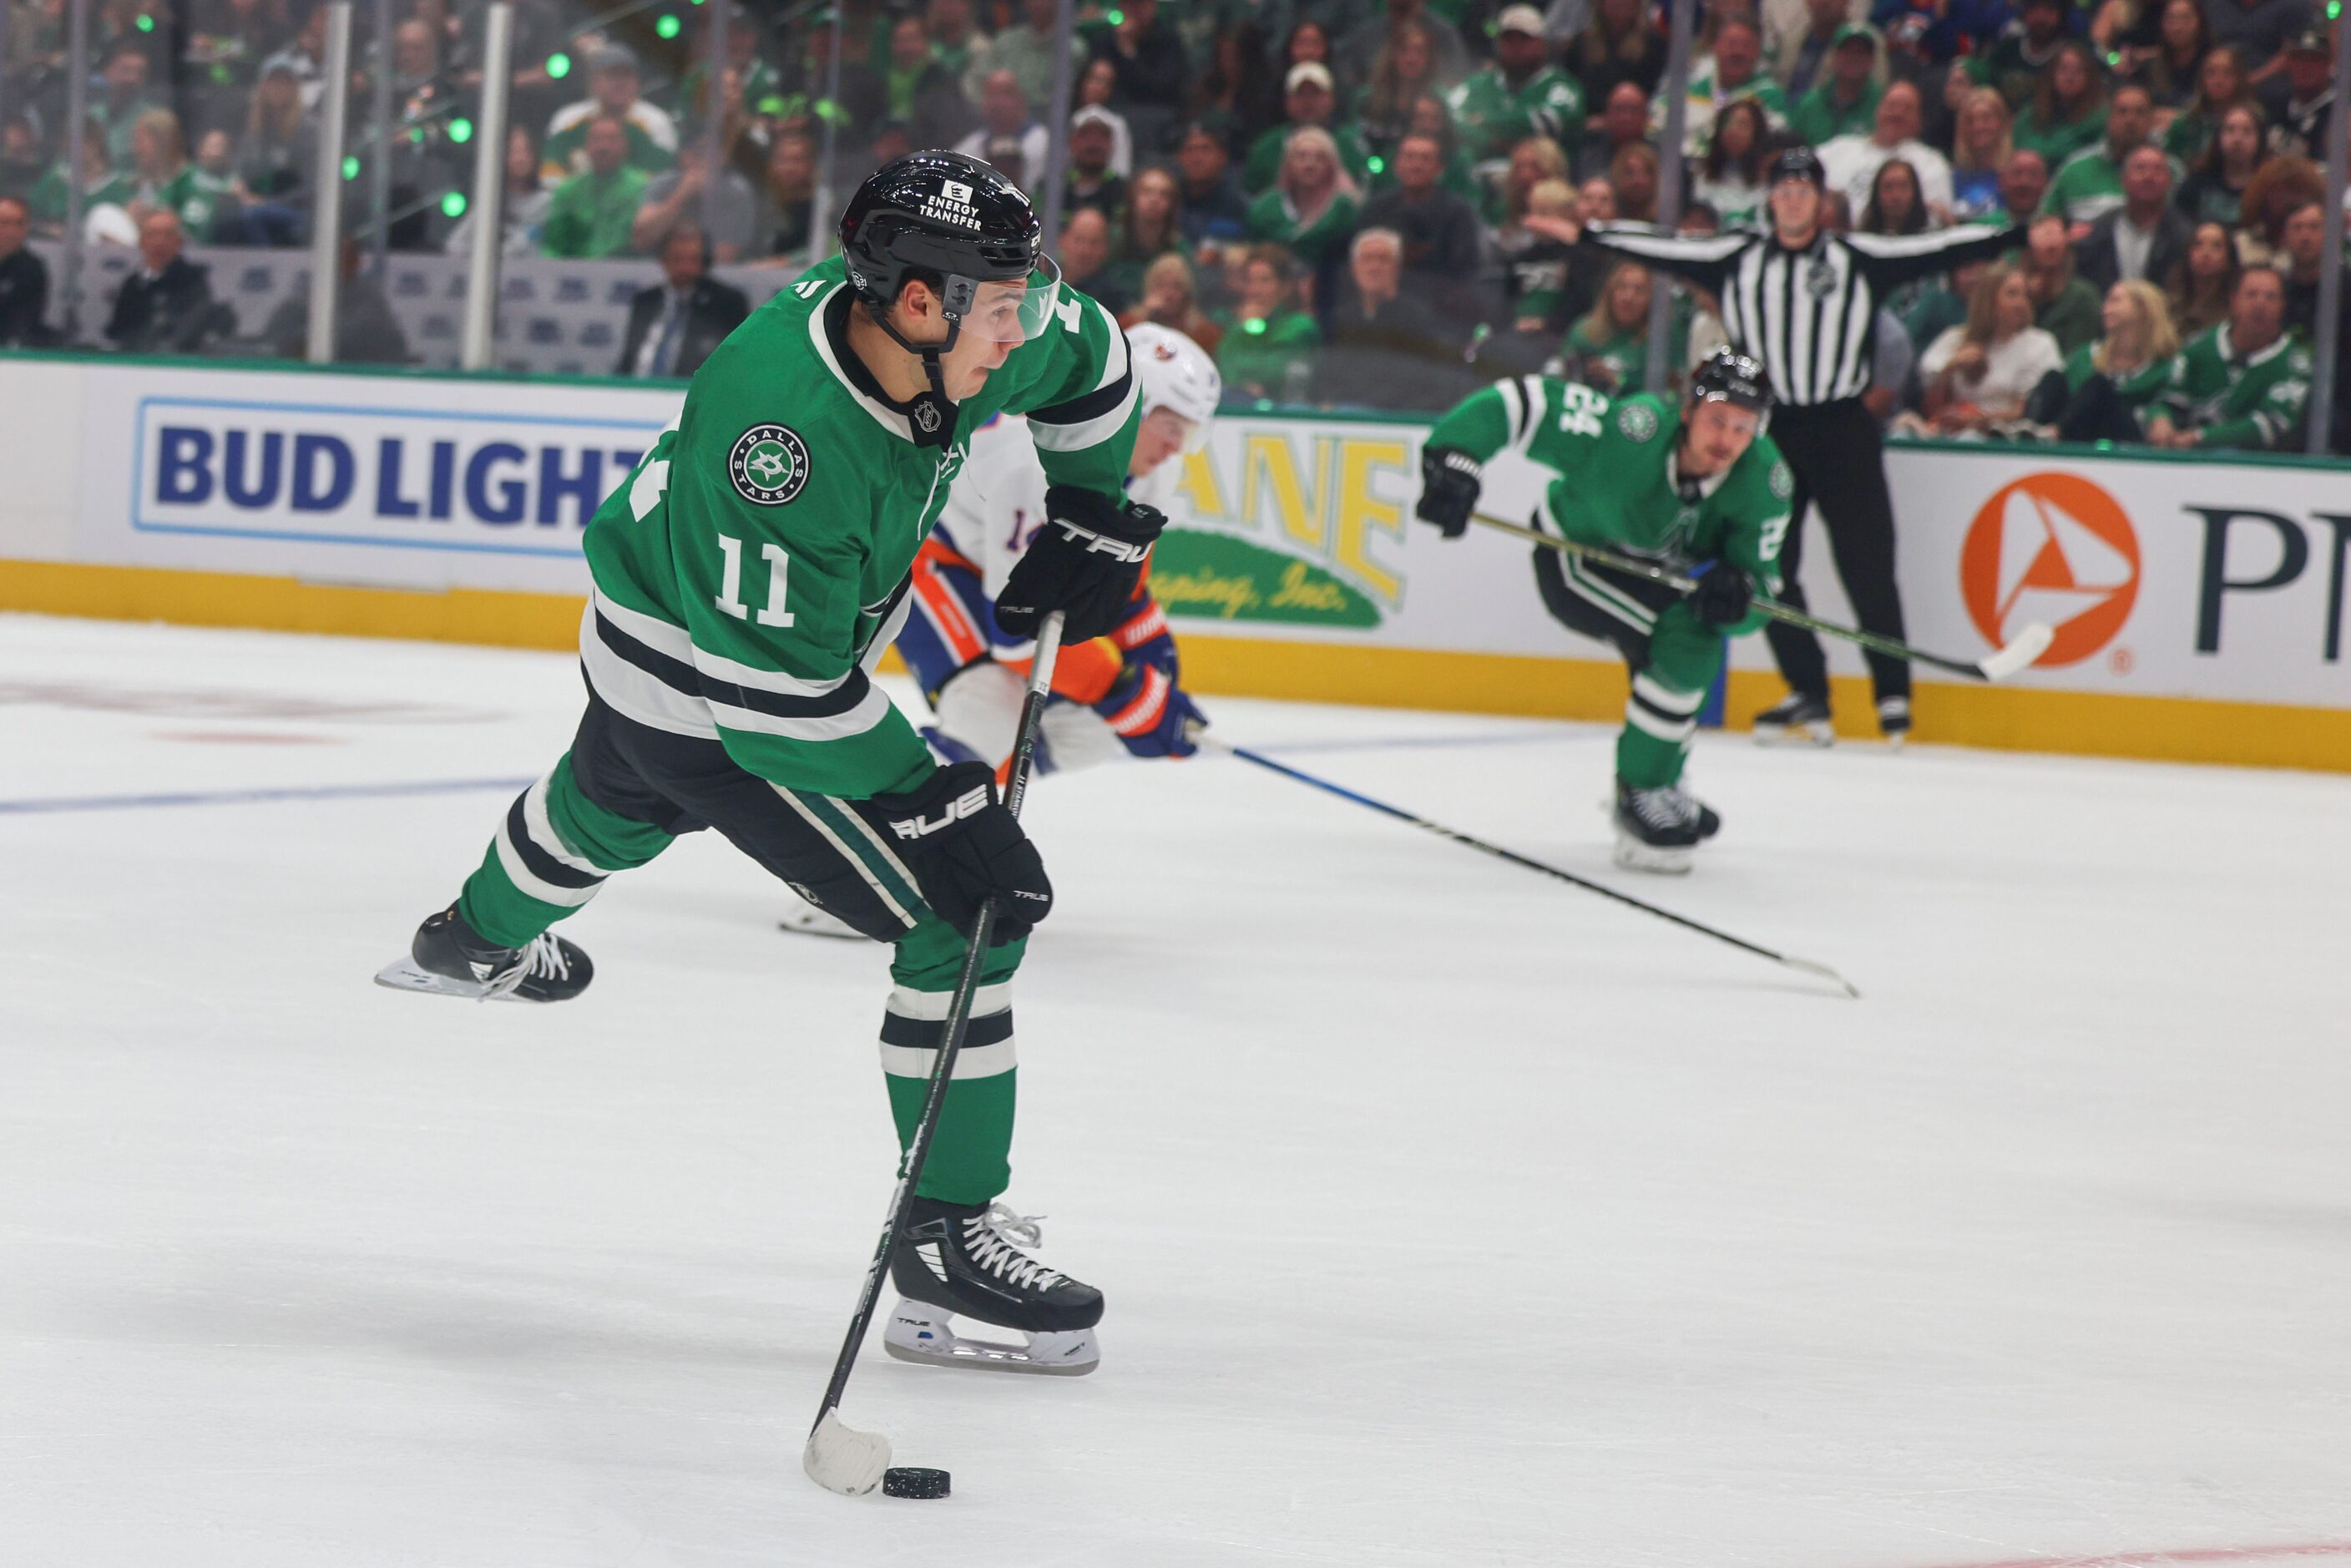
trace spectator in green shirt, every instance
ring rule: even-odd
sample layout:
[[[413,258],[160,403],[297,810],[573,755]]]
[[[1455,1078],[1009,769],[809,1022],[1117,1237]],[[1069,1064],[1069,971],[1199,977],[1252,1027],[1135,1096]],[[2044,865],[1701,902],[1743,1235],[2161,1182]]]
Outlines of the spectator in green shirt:
[[[543,228],[543,243],[548,256],[568,258],[604,258],[630,253],[633,218],[650,183],[649,176],[628,163],[630,147],[627,124],[618,114],[598,114],[587,126],[583,145],[589,170],[564,182],[555,191]]]
[[[1579,380],[1612,396],[1640,391],[1646,378],[1648,349],[1647,336],[1654,286],[1652,274],[1639,263],[1625,260],[1613,267],[1592,309],[1569,329],[1563,353],[1572,361],[1569,379]],[[1677,372],[1685,358],[1678,323],[1667,352],[1667,365]]]
[[[1368,152],[1356,131],[1334,129],[1337,100],[1332,77],[1327,67],[1311,61],[1293,66],[1285,80],[1284,120],[1261,133],[1249,146],[1242,168],[1242,185],[1252,195],[1265,192],[1279,174],[1288,137],[1298,129],[1312,127],[1331,131],[1338,142],[1342,160],[1350,176],[1360,182],[1368,172]]]
[[[2273,450],[2283,447],[2298,434],[2305,411],[2313,369],[2309,353],[2285,328],[2285,279],[2274,267],[2247,267],[2240,275],[2228,319],[2189,343],[2173,361],[2169,385],[2147,424],[2148,442],[2158,446],[2183,450],[2204,448]]]
[[[2105,132],[2107,110],[2103,77],[2087,47],[2074,39],[2061,43],[2029,99],[2019,111],[2012,133],[2014,145],[2040,152],[2053,172],[2075,152],[2095,143]]]
[[[1250,238],[1279,243],[1312,271],[1343,246],[1353,230],[1359,207],[1358,189],[1341,164],[1338,145],[1328,131],[1311,125],[1290,131],[1274,187],[1251,204],[1246,228]]]
[[[1250,246],[1241,266],[1236,308],[1212,317],[1224,332],[1217,355],[1227,386],[1245,396],[1295,402],[1303,401],[1311,382],[1314,354],[1322,336],[1312,318],[1295,305],[1295,263],[1280,245],[1261,244]]]
[[[1823,78],[1797,103],[1790,115],[1790,129],[1799,140],[1816,146],[1838,135],[1867,132],[1873,129],[1881,86],[1877,79],[1877,34],[1866,25],[1849,23],[1837,29]]]
[[[2229,46],[2218,46],[2209,51],[2199,67],[2195,97],[2171,120],[2162,135],[2162,148],[2180,162],[2194,162],[2206,152],[2221,113],[2234,106],[2258,107],[2239,53]]]
[[[2161,290],[2145,280],[2119,280],[2106,294],[2102,315],[2105,336],[2074,350],[2035,392],[2028,418],[2056,428],[2058,439],[2074,442],[2106,441],[2137,443],[2145,440],[2141,420],[2169,385],[2172,362],[2182,346]]]
[[[2026,279],[2034,307],[2034,324],[2054,338],[2063,355],[2097,339],[2102,324],[2100,293],[2076,274],[2074,250],[2067,225],[2056,214],[2045,214],[2034,220],[2027,233],[2025,262]]]

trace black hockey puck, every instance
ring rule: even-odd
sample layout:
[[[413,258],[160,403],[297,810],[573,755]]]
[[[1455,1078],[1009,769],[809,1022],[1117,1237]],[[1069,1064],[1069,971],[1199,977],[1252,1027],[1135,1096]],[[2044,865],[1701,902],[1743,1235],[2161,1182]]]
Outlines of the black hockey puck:
[[[923,1500],[946,1498],[950,1493],[950,1473],[944,1469],[913,1467],[893,1467],[885,1470],[882,1483],[882,1492],[890,1497]]]

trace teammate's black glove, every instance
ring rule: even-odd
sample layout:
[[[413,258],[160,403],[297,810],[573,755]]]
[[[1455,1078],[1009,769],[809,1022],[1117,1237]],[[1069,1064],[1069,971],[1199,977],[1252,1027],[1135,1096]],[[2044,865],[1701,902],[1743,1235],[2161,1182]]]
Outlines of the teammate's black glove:
[[[1437,527],[1448,538],[1462,537],[1480,495],[1479,465],[1467,453],[1452,447],[1428,446],[1422,453],[1423,487],[1416,507],[1416,517]]]
[[[1736,624],[1749,614],[1754,600],[1754,584],[1747,573],[1725,560],[1716,560],[1699,579],[1691,598],[1692,608],[1699,622],[1709,626],[1723,627]]]
[[[963,762],[942,768],[917,789],[849,802],[867,820],[914,875],[923,897],[934,912],[967,936],[984,902],[992,895],[999,899],[992,946],[1001,946],[1020,937],[1050,912],[1053,895],[1038,852],[1009,810],[998,803],[993,770],[982,762]]]
[[[1046,492],[1047,524],[1039,529],[1010,573],[996,605],[996,619],[1004,631],[1017,638],[1034,638],[1047,614],[1057,611],[1064,614],[1063,644],[1071,645],[1110,633],[1126,619],[1140,575],[1166,518],[1157,509],[1074,486],[1054,486]]]

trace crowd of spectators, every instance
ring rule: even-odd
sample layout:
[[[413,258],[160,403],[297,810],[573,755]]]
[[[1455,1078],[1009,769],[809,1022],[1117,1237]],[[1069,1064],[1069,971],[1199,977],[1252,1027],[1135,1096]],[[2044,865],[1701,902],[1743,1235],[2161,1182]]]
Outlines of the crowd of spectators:
[[[2290,447],[2302,439],[2324,253],[2323,195],[2335,28],[2315,0],[1702,0],[1678,146],[1666,146],[1667,20],[1656,0],[1125,0],[1080,5],[1058,255],[1071,283],[1123,317],[1185,329],[1216,353],[1238,398],[1429,410],[1498,375],[1547,368],[1613,391],[1642,382],[1656,292],[1669,291],[1667,367],[1678,374],[1723,337],[1711,299],[1578,243],[1586,223],[1656,220],[1669,158],[1683,175],[1685,233],[1759,223],[1772,154],[1798,141],[1818,148],[1835,227],[1896,235],[1964,223],[2014,226],[2010,257],[1911,287],[1882,319],[1874,407],[1914,433]],[[755,0],[593,14],[518,0],[502,245],[510,256],[658,258],[665,279],[634,302],[620,372],[686,374],[744,306],[713,265],[806,262],[825,148],[838,192],[890,156],[924,146],[958,147],[1035,189],[1050,168],[1056,57],[1053,0],[843,0],[843,16]],[[137,246],[142,263],[108,334],[126,347],[183,342],[202,329],[181,246],[300,244],[319,131],[325,8],[304,0],[99,0],[82,168],[65,168],[63,0],[0,0],[10,5],[0,128],[0,341],[24,340],[36,286],[15,259],[27,235],[57,234],[77,178],[90,238]],[[397,0],[388,59],[354,42],[354,114],[385,75],[398,120],[387,147],[392,249],[465,251],[484,5],[478,0]],[[355,118],[347,178],[378,153]],[[724,69],[708,81],[709,28],[724,29]]]

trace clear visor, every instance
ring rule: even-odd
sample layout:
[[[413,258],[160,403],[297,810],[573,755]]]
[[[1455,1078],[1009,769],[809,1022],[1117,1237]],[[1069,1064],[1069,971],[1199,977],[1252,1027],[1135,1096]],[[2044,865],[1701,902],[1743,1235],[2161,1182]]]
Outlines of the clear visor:
[[[1050,325],[1061,299],[1061,273],[1049,257],[1040,257],[1039,270],[1026,282],[980,282],[977,287],[972,304],[961,319],[961,329],[992,344],[1017,344],[1035,340]]]

